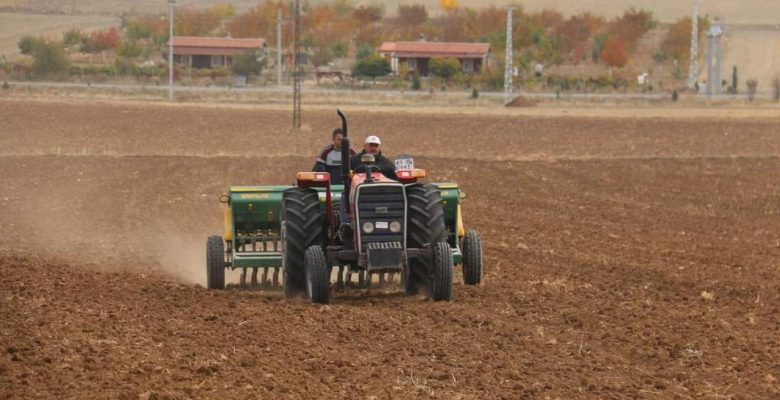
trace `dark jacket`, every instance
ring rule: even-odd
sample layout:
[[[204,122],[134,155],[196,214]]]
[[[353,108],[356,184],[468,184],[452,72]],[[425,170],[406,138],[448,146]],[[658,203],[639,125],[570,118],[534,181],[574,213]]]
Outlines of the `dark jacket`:
[[[327,146],[318,153],[318,156],[312,169],[313,172],[327,172],[330,174],[331,184],[344,184],[341,169],[341,156],[329,158],[330,154],[335,151],[340,154],[339,150],[336,150],[332,144]],[[350,148],[350,156],[354,156],[356,154],[355,150]]]
[[[375,166],[378,167],[382,174],[386,177],[393,180],[398,180],[395,171],[395,165],[392,161],[385,157],[380,153],[377,155],[375,155]],[[351,169],[356,172],[366,172],[361,165],[361,159],[362,155],[366,154],[365,149],[359,153],[351,157]],[[358,167],[361,167],[359,170]]]

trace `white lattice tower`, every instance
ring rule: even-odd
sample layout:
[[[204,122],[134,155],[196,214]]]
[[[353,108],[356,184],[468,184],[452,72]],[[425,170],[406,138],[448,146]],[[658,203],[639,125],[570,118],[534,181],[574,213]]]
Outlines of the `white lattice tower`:
[[[514,7],[507,7],[507,24],[505,58],[505,68],[504,83],[505,101],[508,102],[512,100],[513,94],[513,69],[514,71],[513,62],[513,13]]]
[[[698,79],[698,42],[699,10],[702,0],[694,0],[694,9],[692,19],[692,28],[690,50],[690,62],[689,67],[688,88],[693,89]]]

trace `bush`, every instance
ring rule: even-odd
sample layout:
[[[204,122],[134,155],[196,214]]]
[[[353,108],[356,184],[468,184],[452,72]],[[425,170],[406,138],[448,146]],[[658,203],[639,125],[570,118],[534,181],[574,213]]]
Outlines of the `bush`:
[[[356,76],[369,77],[375,80],[376,77],[385,76],[389,74],[392,70],[389,62],[384,58],[378,55],[372,55],[368,57],[358,61],[354,65],[352,71],[353,75]]]
[[[748,92],[747,90],[747,92],[749,101],[753,101],[757,92],[758,83],[756,79],[752,79],[747,81]]]
[[[775,101],[776,102],[780,102],[780,76],[776,77],[775,77],[772,83],[773,85],[773,97]]]
[[[677,102],[679,99],[679,94],[677,90],[674,90],[672,94],[672,100],[673,102]]]
[[[457,74],[460,70],[460,63],[457,59],[453,58],[448,58],[434,57],[430,59],[429,66],[431,73],[436,76],[442,78],[445,82]]]
[[[416,70],[412,76],[412,89],[416,91],[417,91],[421,89],[421,82],[419,74]]]
[[[32,54],[34,60],[32,72],[36,76],[42,77],[64,73],[68,70],[68,62],[65,54],[63,42],[61,42],[42,39],[33,45]]]
[[[2,86],[2,89],[6,90],[10,89],[10,86],[8,82],[6,81],[5,80]]]
[[[230,67],[234,74],[249,77],[260,74],[265,66],[265,59],[259,60],[258,55],[256,51],[250,50],[241,55],[234,57],[233,63]]]
[[[34,47],[37,45],[46,41],[43,37],[35,37],[30,35],[26,35],[19,39],[17,44],[21,54],[28,55],[32,55]]]

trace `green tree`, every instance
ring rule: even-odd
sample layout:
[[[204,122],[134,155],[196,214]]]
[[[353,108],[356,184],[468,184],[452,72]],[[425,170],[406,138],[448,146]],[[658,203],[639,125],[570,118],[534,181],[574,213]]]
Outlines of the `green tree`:
[[[432,57],[429,63],[429,67],[432,74],[443,79],[445,81],[456,75],[460,70],[460,63],[456,58],[450,58]]]
[[[392,71],[390,63],[384,58],[378,55],[372,55],[356,62],[353,67],[353,75],[358,76],[369,77],[375,80],[376,77],[389,75],[388,74]]]
[[[67,70],[68,66],[68,61],[65,54],[63,43],[58,41],[50,41],[42,39],[33,45],[32,54],[34,60],[32,73],[39,77],[52,75],[61,73]]]
[[[312,64],[316,67],[323,66],[329,64],[333,60],[334,56],[333,51],[328,47],[318,47],[311,56],[310,60]]]
[[[358,45],[356,56],[357,60],[361,60],[365,59],[374,54],[374,48],[368,45],[360,45],[359,47]]]
[[[78,45],[82,43],[87,36],[78,28],[72,28],[72,29],[64,33],[63,38],[64,45],[67,47]]]
[[[260,57],[256,51],[251,50],[235,57],[234,57],[231,69],[234,74],[246,76],[248,77],[260,74],[265,66],[265,59]]]
[[[346,57],[348,54],[349,47],[343,42],[341,41],[335,43],[332,47],[332,49],[334,57],[341,58]]]
[[[24,35],[18,42],[18,47],[21,53],[27,55],[32,55],[34,48],[40,43],[46,40],[42,37],[36,37],[29,35]]]

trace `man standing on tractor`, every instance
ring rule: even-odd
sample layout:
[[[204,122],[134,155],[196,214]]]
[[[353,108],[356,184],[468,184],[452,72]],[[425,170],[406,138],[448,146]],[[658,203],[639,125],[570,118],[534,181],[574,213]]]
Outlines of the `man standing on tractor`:
[[[366,138],[363,151],[351,157],[351,170],[358,172],[366,172],[358,169],[361,165],[361,157],[365,154],[373,154],[375,158],[375,162],[374,165],[379,168],[380,172],[386,177],[393,180],[397,180],[394,163],[381,154],[381,142],[379,137],[371,135]]]
[[[341,128],[336,128],[332,133],[333,144],[327,146],[322,150],[320,152],[313,168],[313,172],[328,172],[330,175],[331,184],[344,184],[341,169],[341,157],[343,132]],[[351,156],[355,155],[356,151],[350,148],[349,151]]]

